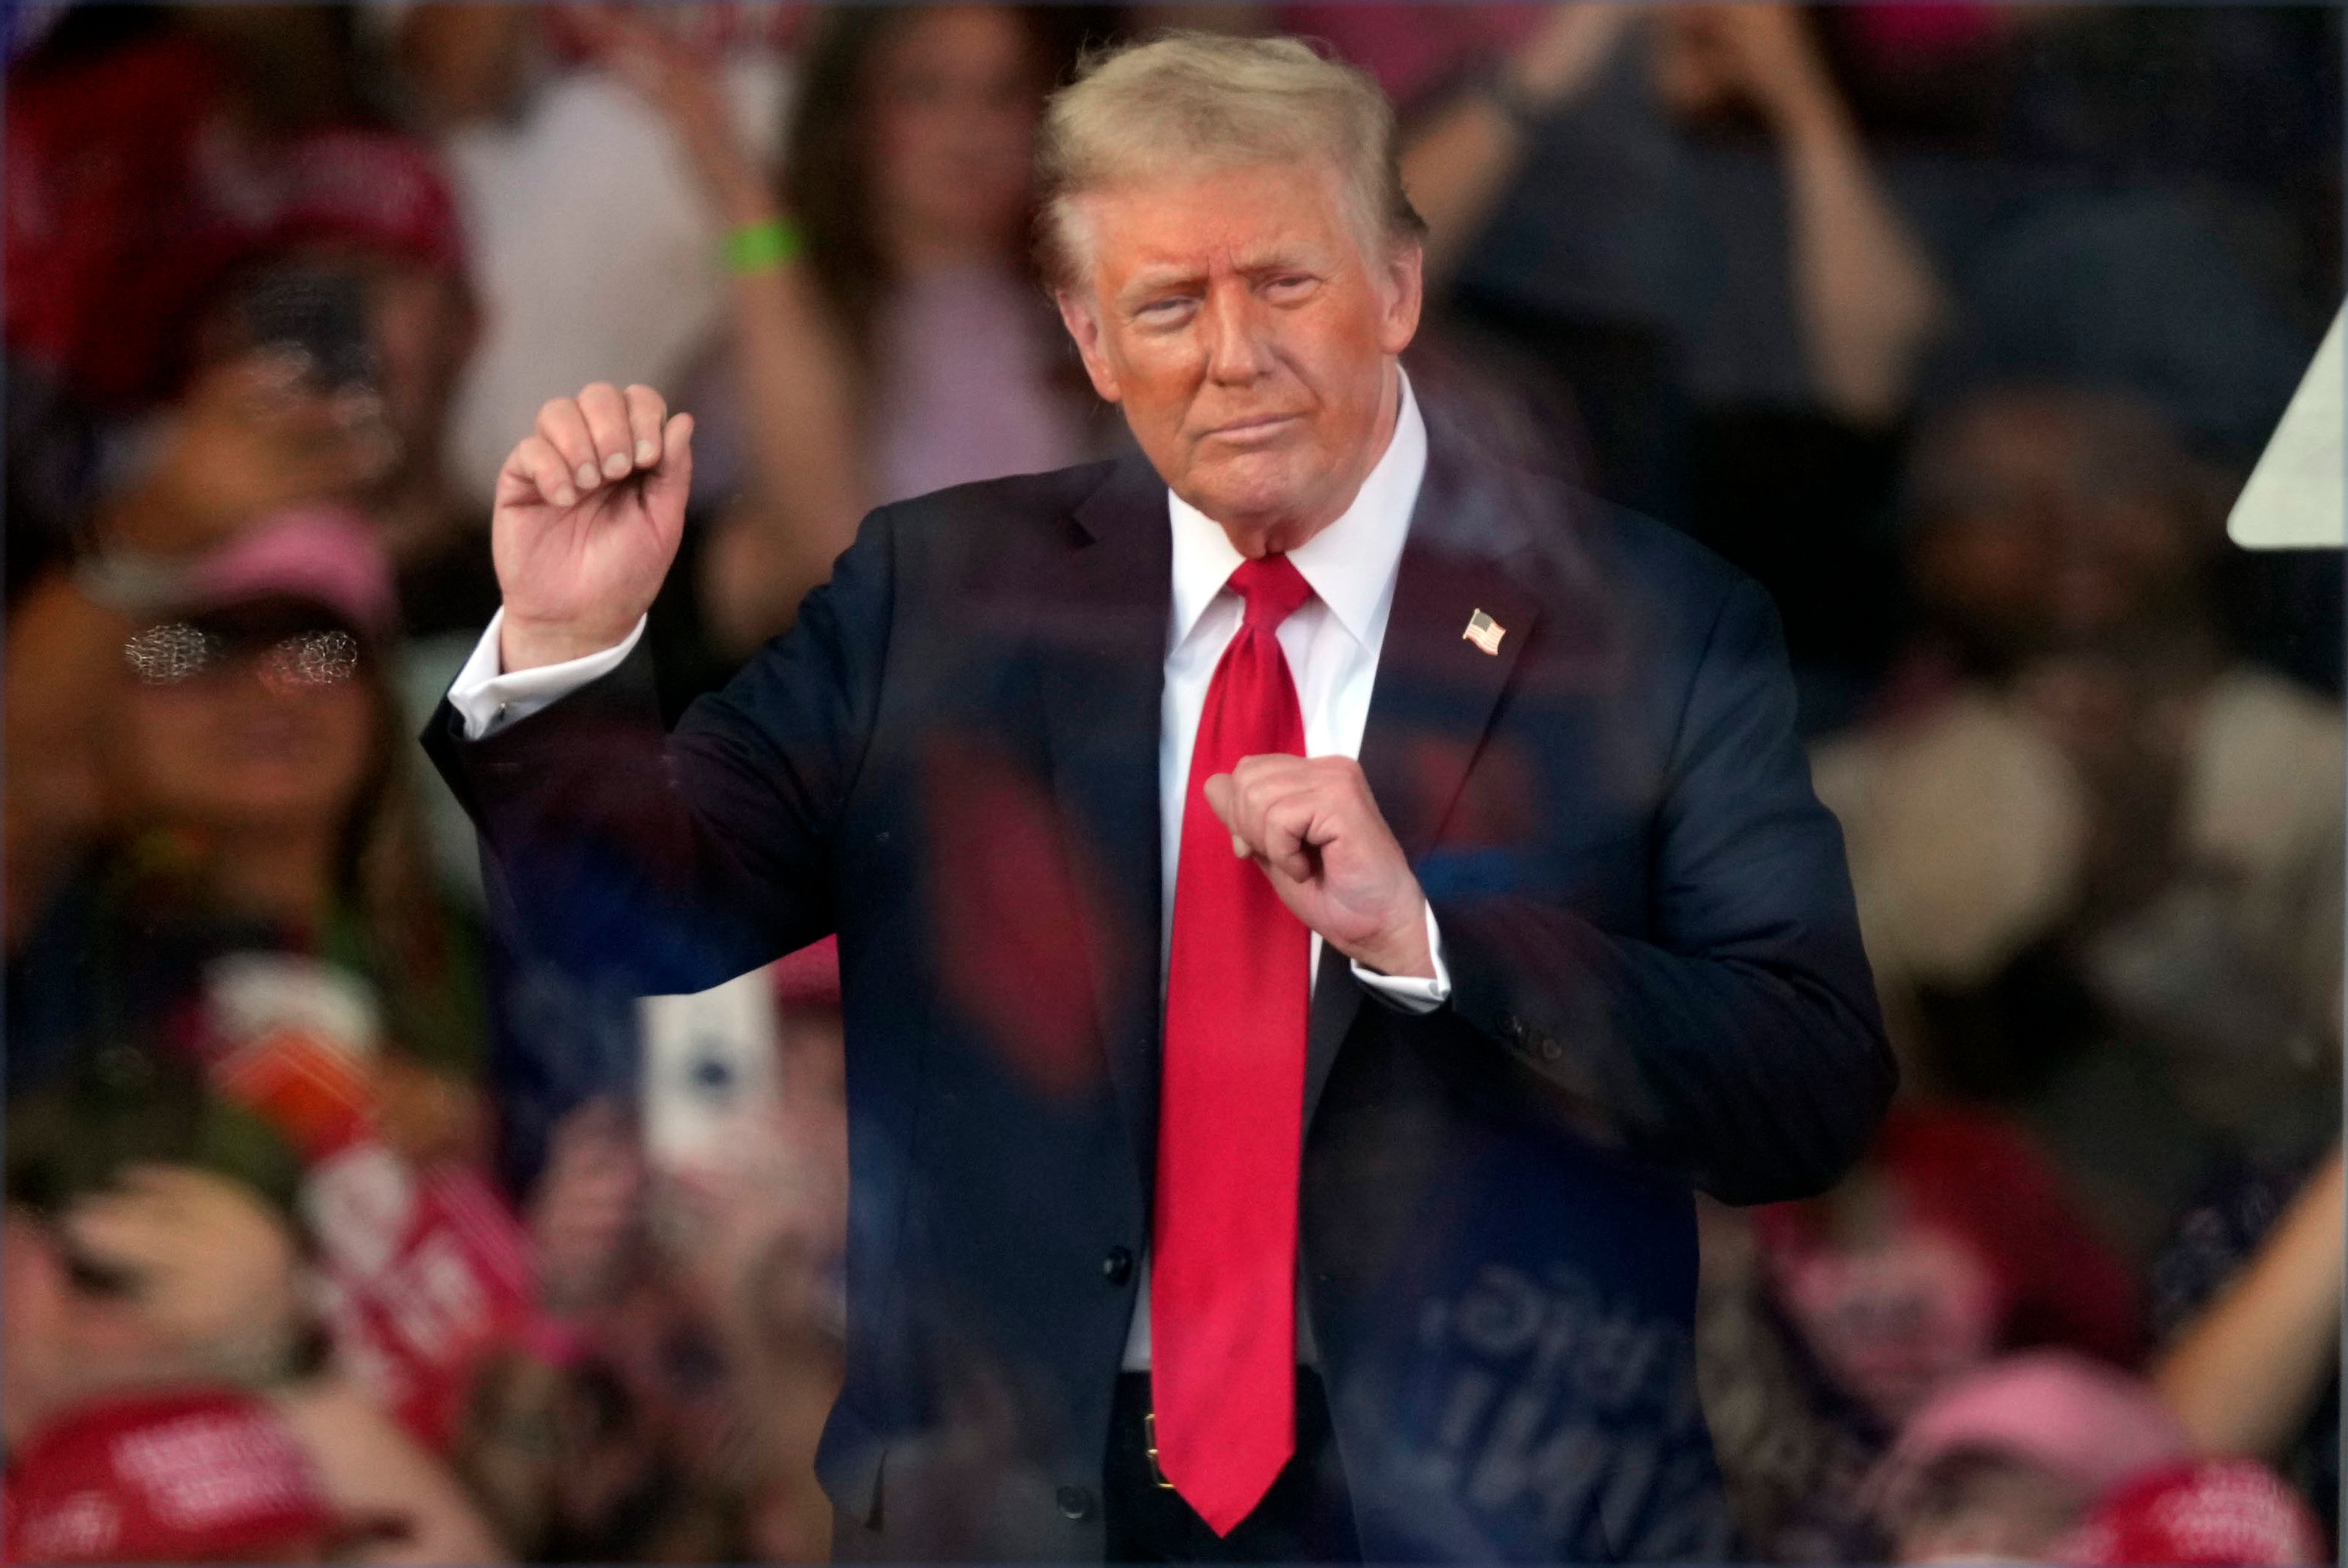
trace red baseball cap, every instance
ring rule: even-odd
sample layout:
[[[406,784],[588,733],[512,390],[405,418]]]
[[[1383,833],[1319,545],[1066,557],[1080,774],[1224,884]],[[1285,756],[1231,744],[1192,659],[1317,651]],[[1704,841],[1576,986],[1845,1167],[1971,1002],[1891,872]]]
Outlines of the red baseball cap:
[[[203,1389],[146,1395],[77,1407],[40,1429],[15,1454],[7,1472],[6,1557],[15,1563],[212,1562],[330,1543],[357,1532],[333,1510],[294,1431],[270,1406],[239,1392]]]
[[[2307,1506],[2277,1474],[2254,1460],[2203,1460],[2163,1468],[2128,1481],[2101,1500],[2057,1553],[2057,1561],[2091,1567],[2148,1563],[2184,1565],[2296,1565],[2333,1561],[2319,1522]]]
[[[310,242],[342,243],[412,261],[444,273],[464,275],[467,246],[456,199],[437,156],[427,145],[407,136],[366,130],[334,129],[309,136],[284,155],[280,171],[284,183],[274,216],[257,237],[272,250]]]

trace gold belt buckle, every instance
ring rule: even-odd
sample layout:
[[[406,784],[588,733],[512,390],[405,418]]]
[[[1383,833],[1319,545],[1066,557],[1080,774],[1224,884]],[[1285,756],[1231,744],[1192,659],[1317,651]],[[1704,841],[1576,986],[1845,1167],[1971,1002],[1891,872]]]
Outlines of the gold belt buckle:
[[[1145,1446],[1153,1479],[1157,1487],[1162,1490],[1175,1490],[1174,1483],[1167,1478],[1159,1465],[1159,1452],[1157,1440],[1154,1411],[1145,1413]]]

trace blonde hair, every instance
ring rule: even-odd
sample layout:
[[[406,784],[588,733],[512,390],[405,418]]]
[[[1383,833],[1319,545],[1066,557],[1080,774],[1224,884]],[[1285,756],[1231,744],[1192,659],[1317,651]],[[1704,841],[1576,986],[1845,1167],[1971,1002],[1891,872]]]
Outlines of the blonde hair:
[[[1039,260],[1045,277],[1056,287],[1070,287],[1084,277],[1084,239],[1076,203],[1083,195],[1124,181],[1180,169],[1323,162],[1337,171],[1348,216],[1365,245],[1416,242],[1426,229],[1403,187],[1395,113],[1375,80],[1354,67],[1324,57],[1303,41],[1179,31],[1088,55],[1080,62],[1074,81],[1050,98],[1039,140]]]

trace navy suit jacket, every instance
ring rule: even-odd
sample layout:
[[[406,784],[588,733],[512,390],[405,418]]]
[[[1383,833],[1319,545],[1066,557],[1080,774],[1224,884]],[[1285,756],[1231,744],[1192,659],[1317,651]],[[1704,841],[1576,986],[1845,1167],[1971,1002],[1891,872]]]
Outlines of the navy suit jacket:
[[[1492,461],[1439,422],[1399,574],[1360,761],[1438,917],[1455,994],[1423,1017],[1369,999],[1334,948],[1323,953],[1309,1030],[1299,1270],[1368,1560],[1704,1558],[1733,1548],[1694,1376],[1694,1189],[1741,1204],[1816,1194],[1863,1150],[1895,1081],[1854,918],[1838,826],[1812,794],[1774,610],[1758,588],[1678,534]],[[1151,1208],[1160,1018],[1159,743],[1171,561],[1165,486],[1139,457],[949,490],[878,510],[787,633],[664,734],[645,658],[477,743],[444,704],[425,743],[480,826],[495,908],[526,952],[660,993],[701,989],[837,930],[842,964],[851,1171],[846,1381],[818,1456],[844,1556],[1098,1558],[1103,1450]],[[1461,636],[1479,608],[1504,629],[1494,654]]]

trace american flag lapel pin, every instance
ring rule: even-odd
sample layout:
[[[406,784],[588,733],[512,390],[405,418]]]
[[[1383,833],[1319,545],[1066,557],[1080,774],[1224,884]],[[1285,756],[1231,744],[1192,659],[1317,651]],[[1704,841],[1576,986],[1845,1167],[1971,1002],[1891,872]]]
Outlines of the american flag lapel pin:
[[[1479,608],[1473,612],[1463,633],[1463,639],[1471,642],[1486,654],[1496,656],[1506,630],[1488,614]]]

